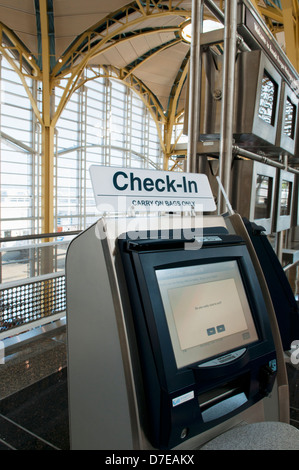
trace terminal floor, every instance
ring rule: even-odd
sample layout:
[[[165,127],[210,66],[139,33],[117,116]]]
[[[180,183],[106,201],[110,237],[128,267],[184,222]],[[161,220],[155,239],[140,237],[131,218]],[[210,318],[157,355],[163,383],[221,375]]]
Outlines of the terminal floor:
[[[64,330],[54,336],[43,338],[24,345],[5,359],[5,364],[0,365],[0,450],[66,450],[70,449],[68,414],[68,402],[66,368],[67,364],[66,355],[66,336]],[[299,370],[287,364],[290,390],[290,409],[291,423],[299,429]]]

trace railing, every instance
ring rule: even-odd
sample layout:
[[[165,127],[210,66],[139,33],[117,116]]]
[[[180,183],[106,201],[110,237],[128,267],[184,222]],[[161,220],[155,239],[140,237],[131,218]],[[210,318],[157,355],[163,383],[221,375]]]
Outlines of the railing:
[[[66,251],[71,240],[79,231],[72,232],[62,232],[39,235],[4,238],[0,239],[1,246],[0,251],[1,262],[0,305],[0,340],[58,320],[65,316],[66,307],[65,274],[64,268]]]
[[[65,257],[67,248],[70,242],[79,231],[62,232],[39,235],[4,238],[0,239],[1,246],[0,251],[0,273],[1,277],[0,290],[0,340],[27,332],[64,318],[66,313],[65,270]],[[287,275],[291,274],[292,268],[296,268],[299,264],[299,250],[284,250],[284,269]],[[297,295],[297,274],[292,282],[295,291]],[[56,241],[46,241],[50,239]]]

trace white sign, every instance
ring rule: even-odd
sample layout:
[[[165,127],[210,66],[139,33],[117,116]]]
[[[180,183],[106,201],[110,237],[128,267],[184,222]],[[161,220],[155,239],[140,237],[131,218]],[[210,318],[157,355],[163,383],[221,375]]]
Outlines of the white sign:
[[[152,210],[153,211],[185,211],[193,209],[200,212],[213,212],[216,208],[214,199],[207,176],[203,174],[184,173],[149,170],[143,170],[123,168],[107,167],[96,165],[90,166],[90,173],[97,209],[101,212],[125,212],[129,209],[135,208],[138,211]]]

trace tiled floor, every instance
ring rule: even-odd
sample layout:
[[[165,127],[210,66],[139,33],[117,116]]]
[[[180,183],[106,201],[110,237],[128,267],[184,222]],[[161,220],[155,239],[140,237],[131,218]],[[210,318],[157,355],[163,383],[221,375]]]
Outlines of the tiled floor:
[[[65,332],[56,336],[45,338],[24,346],[19,351],[7,357],[5,364],[0,366],[0,450],[66,450],[70,449],[69,436],[68,408],[66,365],[66,343]],[[290,407],[291,423],[299,429],[299,370],[288,364],[287,366],[290,389]]]
[[[55,336],[42,338],[26,344],[5,359],[5,364],[0,365],[0,450],[7,450],[11,449],[20,450],[69,450],[68,404],[66,368],[66,335],[63,331]]]

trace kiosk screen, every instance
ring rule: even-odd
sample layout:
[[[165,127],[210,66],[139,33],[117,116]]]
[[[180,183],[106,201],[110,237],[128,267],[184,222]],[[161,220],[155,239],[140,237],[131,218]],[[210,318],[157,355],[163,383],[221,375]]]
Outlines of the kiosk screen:
[[[156,274],[169,330],[175,357],[178,368],[213,357],[243,346],[258,340],[257,334],[249,305],[238,266],[237,261],[216,262],[208,264],[156,270]]]
[[[278,91],[278,86],[274,80],[270,76],[265,70],[264,75],[262,81],[261,93],[260,97],[259,110],[258,114],[260,118],[269,124],[273,126],[275,121],[275,115],[277,99]]]
[[[271,213],[271,206],[272,200],[271,196],[272,194],[272,190],[273,178],[269,177],[270,176],[262,175],[258,174],[256,181],[256,193],[255,202],[254,219],[269,218]]]
[[[291,206],[292,188],[292,182],[283,179],[282,184],[280,202],[280,215],[289,215],[291,210]]]
[[[293,139],[294,137],[295,131],[296,113],[296,109],[295,105],[291,102],[289,98],[287,98],[286,102],[285,111],[284,126],[283,130],[284,134]]]

